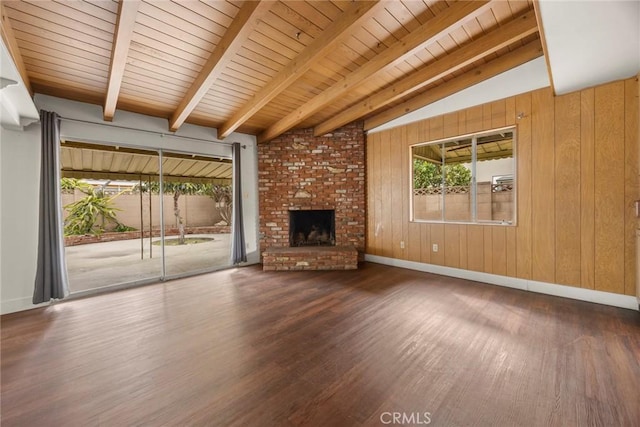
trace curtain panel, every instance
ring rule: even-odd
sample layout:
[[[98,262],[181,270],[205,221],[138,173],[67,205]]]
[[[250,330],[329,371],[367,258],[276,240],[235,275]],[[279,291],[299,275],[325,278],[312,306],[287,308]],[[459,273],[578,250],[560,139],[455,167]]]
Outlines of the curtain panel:
[[[60,173],[59,154],[60,146],[59,117],[56,113],[40,110],[41,134],[41,165],[39,203],[39,223],[37,267],[33,298],[32,303],[36,304],[64,298],[68,295],[68,282],[64,254],[64,245],[62,231],[62,213],[60,193]]]
[[[233,197],[232,242],[232,262],[234,265],[247,261],[243,219],[242,196],[241,161],[241,144],[236,142],[232,146]]]

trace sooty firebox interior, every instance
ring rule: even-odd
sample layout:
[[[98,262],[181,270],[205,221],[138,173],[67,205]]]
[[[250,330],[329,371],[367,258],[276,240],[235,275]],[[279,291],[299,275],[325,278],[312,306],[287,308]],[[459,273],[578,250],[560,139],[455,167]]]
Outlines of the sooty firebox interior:
[[[291,210],[289,213],[290,247],[305,246],[335,246],[335,210]]]

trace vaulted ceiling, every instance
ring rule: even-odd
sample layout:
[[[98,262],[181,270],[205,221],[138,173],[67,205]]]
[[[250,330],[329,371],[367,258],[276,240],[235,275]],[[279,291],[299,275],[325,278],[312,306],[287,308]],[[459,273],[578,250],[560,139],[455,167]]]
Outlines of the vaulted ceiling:
[[[334,1],[231,1],[209,0],[82,1],[78,0],[32,1],[2,1],[2,36],[29,91],[102,105],[105,120],[113,120],[116,108],[166,118],[172,131],[186,122],[216,128],[220,139],[235,131],[258,135],[258,142],[265,142],[290,129],[313,127],[315,135],[322,135],[355,120],[363,120],[371,128],[543,55],[533,3],[529,0],[458,1],[428,0]]]

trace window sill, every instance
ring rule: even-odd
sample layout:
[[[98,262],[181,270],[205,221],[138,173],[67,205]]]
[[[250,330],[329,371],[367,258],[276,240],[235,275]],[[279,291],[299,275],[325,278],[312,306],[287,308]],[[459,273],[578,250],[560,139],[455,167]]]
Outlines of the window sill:
[[[511,222],[491,221],[479,221],[475,222],[469,221],[453,221],[431,220],[414,220],[409,221],[415,223],[440,224],[466,225],[480,225],[503,226],[507,226],[516,227],[517,225],[516,221]]]

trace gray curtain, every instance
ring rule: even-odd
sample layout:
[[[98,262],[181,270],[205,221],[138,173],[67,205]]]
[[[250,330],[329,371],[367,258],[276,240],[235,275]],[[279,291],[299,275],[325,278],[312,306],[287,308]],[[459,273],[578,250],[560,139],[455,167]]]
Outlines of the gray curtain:
[[[49,301],[53,299],[62,299],[68,295],[68,288],[66,268],[64,258],[64,250],[62,234],[62,218],[60,202],[59,130],[59,118],[56,113],[40,110],[41,132],[41,163],[38,249],[37,268],[33,298],[33,303],[36,304]]]
[[[243,221],[241,174],[241,147],[240,143],[232,143],[233,193],[233,212],[232,225],[233,229],[232,234],[232,263],[236,264],[247,261]]]

